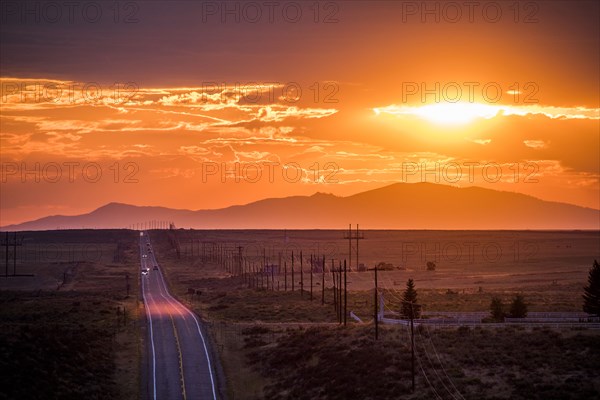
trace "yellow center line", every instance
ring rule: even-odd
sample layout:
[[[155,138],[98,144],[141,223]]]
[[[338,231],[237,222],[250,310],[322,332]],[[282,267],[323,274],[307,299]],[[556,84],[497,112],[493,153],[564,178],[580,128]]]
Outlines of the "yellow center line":
[[[178,352],[179,364],[181,381],[181,385],[183,397],[184,400],[187,400],[185,386],[184,369],[182,361],[182,356],[180,344],[178,335],[177,331],[172,314],[170,314],[170,316],[172,324],[175,337],[177,350]]]

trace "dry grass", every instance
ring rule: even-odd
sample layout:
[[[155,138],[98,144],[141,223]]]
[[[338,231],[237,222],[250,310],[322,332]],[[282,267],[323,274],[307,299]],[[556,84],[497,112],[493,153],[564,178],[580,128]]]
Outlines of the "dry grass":
[[[99,398],[139,399],[140,393],[140,342],[138,290],[139,268],[135,233],[123,231],[61,231],[57,232],[25,232],[24,251],[30,251],[29,255],[20,254],[23,263],[17,266],[17,273],[33,273],[34,277],[0,278],[2,288],[0,312],[3,325],[1,344],[3,359],[14,361],[8,366],[1,368],[12,373],[2,375],[8,382],[1,386],[16,389],[8,398]],[[129,273],[130,297],[126,296],[125,274]],[[55,253],[50,261],[47,256],[50,249]],[[69,274],[63,285],[64,271]],[[53,382],[46,382],[49,376]]]
[[[266,379],[256,370],[250,367],[247,358],[248,351],[245,347],[244,337],[242,334],[242,326],[229,323],[218,322],[207,324],[210,330],[220,356],[222,366],[227,378],[227,397],[233,399],[251,399],[255,400],[264,398],[264,394],[263,389],[266,383]]]
[[[264,333],[248,333],[251,351],[249,358],[270,382],[265,389],[265,399],[343,399],[350,398],[373,399],[410,399],[459,398],[459,394],[466,399],[600,399],[600,380],[597,375],[596,367],[600,361],[600,334],[583,331],[562,333],[538,328],[530,331],[512,329],[490,330],[477,329],[441,330],[419,330],[416,334],[417,358],[416,393],[410,391],[410,364],[409,337],[407,331],[391,327],[383,327],[379,340],[374,340],[372,327],[335,328],[331,329],[321,327],[317,329],[303,329],[289,332],[272,343]]]

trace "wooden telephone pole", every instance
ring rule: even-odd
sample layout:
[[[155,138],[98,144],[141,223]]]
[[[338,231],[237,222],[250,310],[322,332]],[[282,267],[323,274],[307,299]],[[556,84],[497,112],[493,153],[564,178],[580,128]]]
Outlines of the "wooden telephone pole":
[[[347,273],[346,260],[344,260],[344,309],[344,316],[343,321],[345,327],[347,324]]]
[[[241,246],[237,246],[238,252],[238,269],[236,275],[242,274],[242,253],[243,247]]]
[[[375,334],[375,339],[378,340],[378,286],[378,282],[377,265],[373,268],[374,274],[374,312]]]
[[[322,263],[322,295],[321,304],[324,305],[325,301],[325,257],[323,254]]]
[[[414,309],[420,307],[420,305],[413,302],[402,301],[403,304],[410,304],[411,309],[410,316],[411,338],[411,360],[412,382],[412,391],[414,394],[415,388],[415,355],[414,332]]]
[[[352,241],[355,240],[355,249],[356,267],[356,271],[358,271],[359,263],[359,240],[364,239],[364,235],[359,232],[359,224],[356,225],[356,231],[353,233],[351,224],[349,224],[348,232],[344,235],[344,239],[348,239],[348,269],[352,272],[352,254],[353,250]]]
[[[333,279],[334,301],[334,305],[339,324],[347,325],[347,278],[346,273],[347,269],[346,264],[346,260],[344,260],[343,267],[340,259],[338,269],[334,269],[334,263],[332,259],[332,266],[331,270]]]
[[[303,274],[303,254],[301,250],[300,252],[300,293],[302,298],[303,296],[304,287]]]
[[[336,315],[338,314],[337,305],[337,300],[336,283],[336,279],[334,267],[334,261],[332,258],[331,262],[331,266],[330,270],[332,274],[333,294],[333,299],[334,309],[336,313]]]
[[[314,258],[312,254],[311,253],[310,264],[310,299],[312,302],[313,298],[313,266]]]
[[[5,277],[9,276],[8,272],[9,266],[9,250],[11,246],[13,249],[13,272],[12,276],[16,276],[17,249],[17,247],[22,247],[23,237],[17,238],[17,232],[14,232],[14,235],[12,241],[9,238],[9,232],[6,232],[5,242],[1,243],[5,246]]]

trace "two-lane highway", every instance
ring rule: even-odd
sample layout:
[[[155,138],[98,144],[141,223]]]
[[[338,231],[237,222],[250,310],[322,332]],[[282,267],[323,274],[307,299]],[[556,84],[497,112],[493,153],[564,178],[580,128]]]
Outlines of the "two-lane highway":
[[[214,371],[209,354],[208,342],[196,315],[169,294],[159,266],[156,260],[147,232],[141,232],[140,239],[142,293],[147,317],[148,343],[148,398],[156,400],[176,400],[217,399],[217,393]]]

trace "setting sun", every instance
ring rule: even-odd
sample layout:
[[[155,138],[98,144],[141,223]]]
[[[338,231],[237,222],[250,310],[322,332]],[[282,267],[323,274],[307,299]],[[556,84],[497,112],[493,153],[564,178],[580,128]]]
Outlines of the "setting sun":
[[[454,104],[436,104],[424,106],[416,110],[415,114],[434,123],[454,125],[455,124],[466,124],[480,118],[488,119],[494,117],[500,111],[500,107],[473,103],[456,103]]]
[[[383,112],[400,115],[413,115],[437,124],[448,125],[462,125],[470,123],[477,119],[491,119],[504,109],[503,107],[474,103],[446,103],[444,104],[436,104],[426,105],[419,107],[403,107],[397,108],[387,107],[383,109],[376,108],[374,113],[379,114]]]

